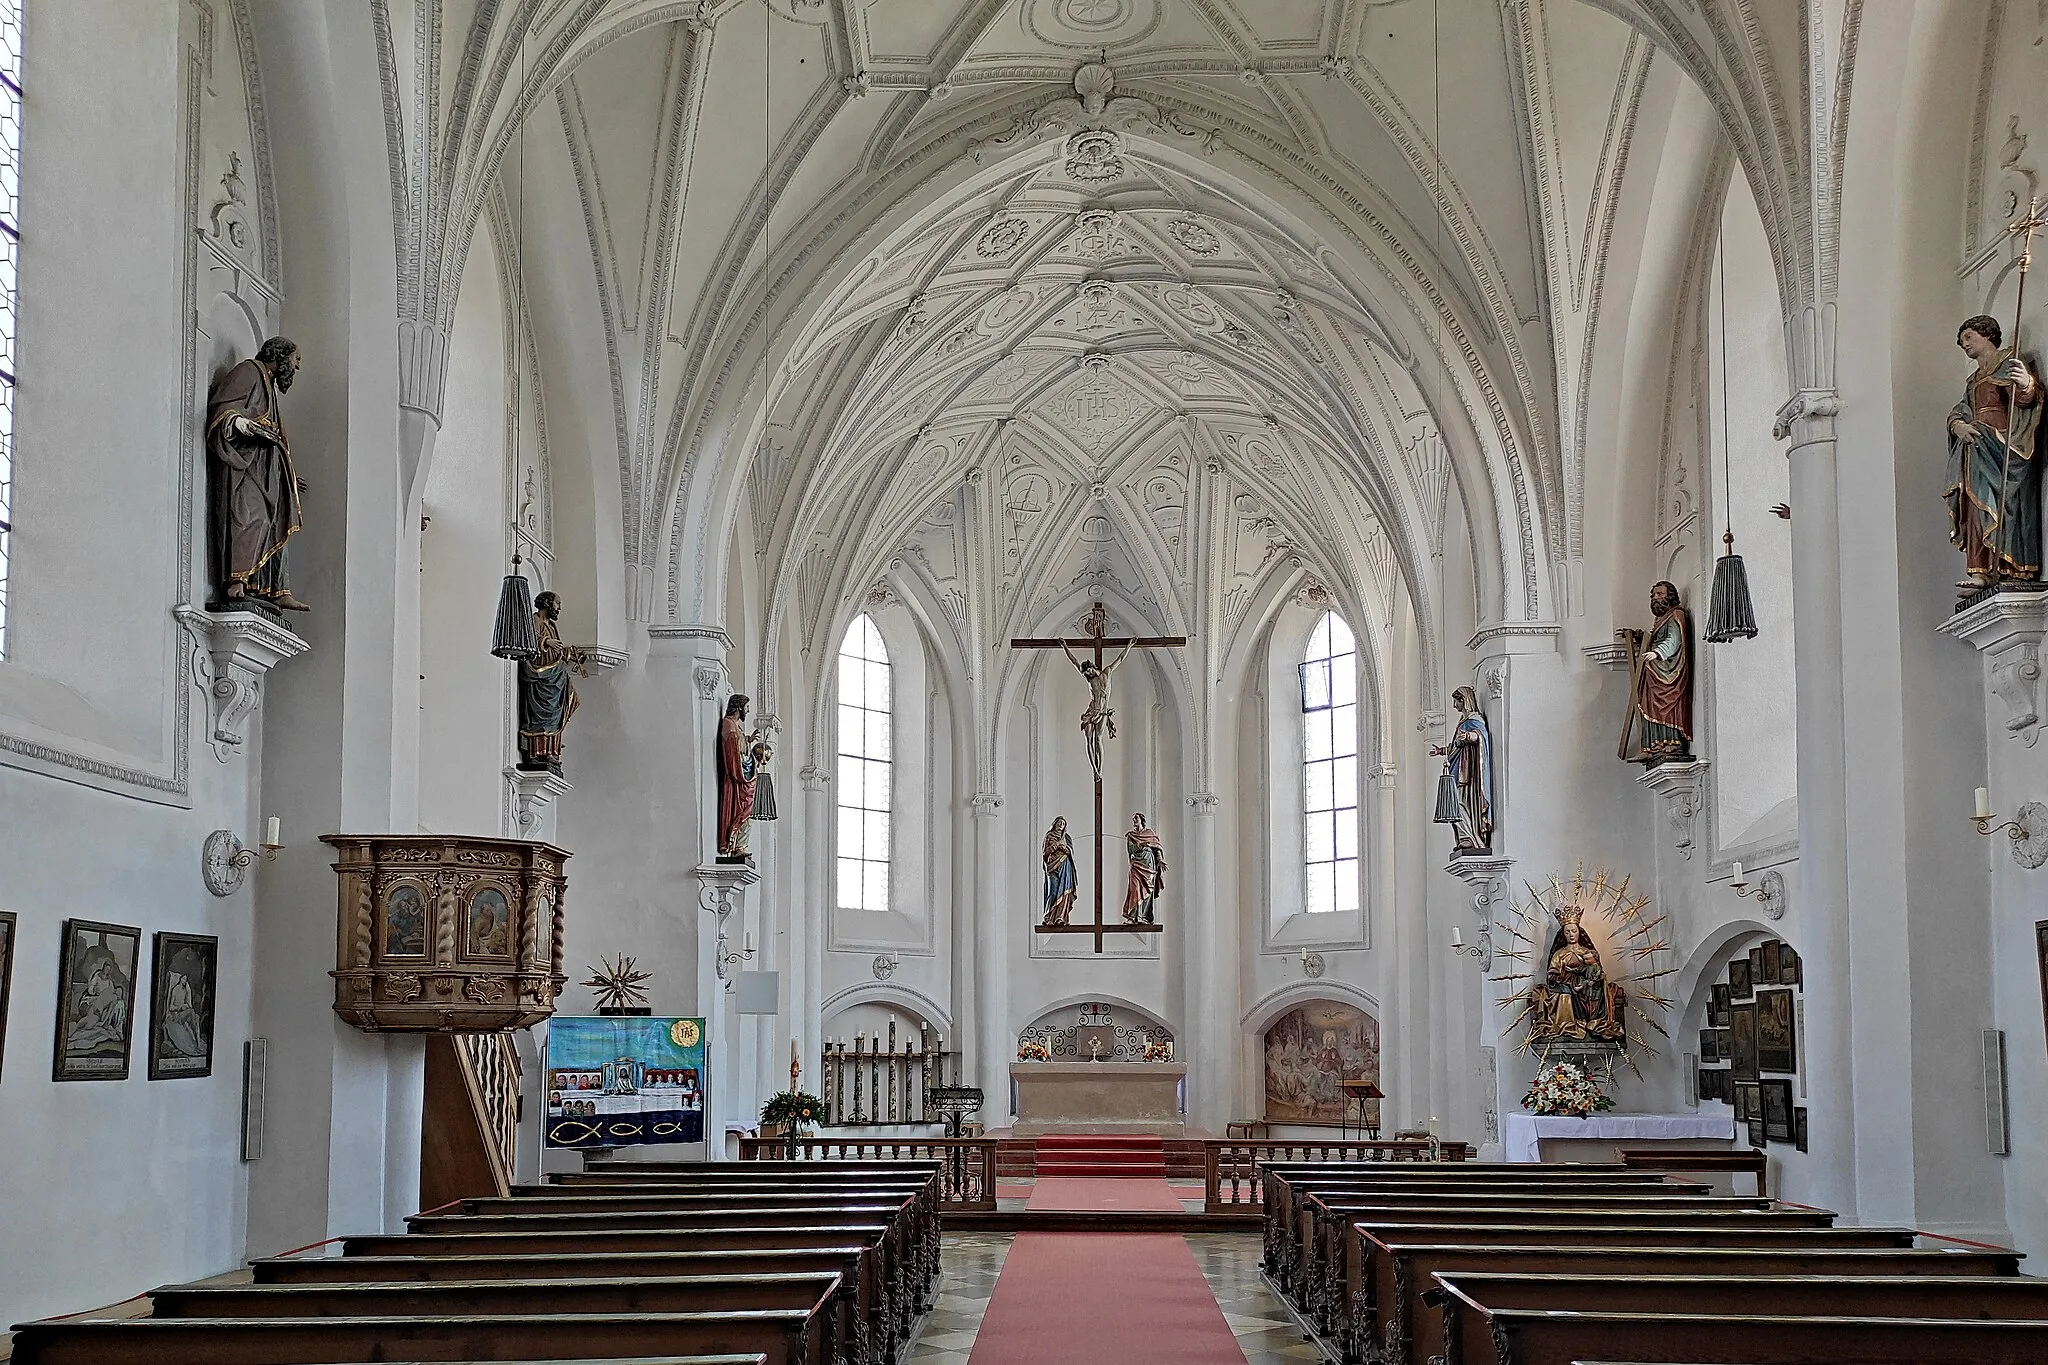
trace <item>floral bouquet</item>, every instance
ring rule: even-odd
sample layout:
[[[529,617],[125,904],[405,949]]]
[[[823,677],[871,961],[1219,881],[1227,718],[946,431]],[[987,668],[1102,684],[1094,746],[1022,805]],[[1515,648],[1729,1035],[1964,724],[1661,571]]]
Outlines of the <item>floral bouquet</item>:
[[[814,1124],[822,1118],[825,1112],[823,1100],[799,1090],[792,1089],[774,1094],[764,1105],[760,1118],[762,1124],[775,1124],[791,1131]]]
[[[1550,1064],[1538,1073],[1521,1105],[1540,1116],[1569,1116],[1583,1118],[1596,1111],[1613,1110],[1615,1102],[1602,1092],[1597,1082],[1582,1068],[1568,1060]]]
[[[1017,1052],[1017,1061],[1048,1062],[1052,1059],[1049,1044],[1043,1038],[1028,1038],[1020,1041]]]
[[[1144,1045],[1142,1055],[1143,1060],[1147,1062],[1164,1062],[1172,1060],[1172,1046],[1170,1042],[1148,1039]]]

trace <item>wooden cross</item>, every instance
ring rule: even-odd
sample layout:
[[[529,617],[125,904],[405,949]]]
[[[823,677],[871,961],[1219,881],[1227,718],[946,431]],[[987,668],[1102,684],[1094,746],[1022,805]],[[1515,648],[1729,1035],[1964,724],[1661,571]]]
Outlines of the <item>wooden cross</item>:
[[[1108,637],[1107,632],[1107,613],[1102,603],[1096,601],[1084,623],[1085,638],[1012,638],[1010,646],[1017,649],[1092,649],[1094,666],[1100,671],[1104,664],[1104,648],[1166,648],[1186,646],[1188,637]],[[1095,918],[1093,924],[1037,925],[1035,932],[1093,934],[1096,954],[1105,952],[1104,935],[1112,933],[1159,933],[1163,927],[1156,923],[1104,923],[1104,868],[1103,787],[1099,764],[1094,769]]]

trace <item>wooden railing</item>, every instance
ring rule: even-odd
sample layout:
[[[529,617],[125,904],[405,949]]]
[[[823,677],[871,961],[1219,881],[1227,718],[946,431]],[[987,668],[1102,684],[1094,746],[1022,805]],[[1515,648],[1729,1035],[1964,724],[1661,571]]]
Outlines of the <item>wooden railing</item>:
[[[996,1211],[995,1179],[997,1139],[985,1138],[846,1139],[813,1137],[796,1139],[794,1155],[797,1160],[834,1161],[937,1161],[941,1165],[941,1209],[953,1211]],[[744,1137],[740,1140],[741,1160],[781,1160],[792,1156],[787,1138]]]
[[[1440,1161],[1462,1161],[1470,1158],[1470,1145],[1461,1141],[1432,1141],[1425,1139],[1375,1140],[1367,1141],[1210,1139],[1205,1142],[1204,1173],[1205,1212],[1248,1212],[1262,1207],[1262,1182],[1258,1168],[1268,1163],[1295,1162],[1416,1162],[1430,1160],[1433,1145]]]
[[[457,1198],[508,1195],[515,1178],[520,1067],[511,1035],[506,1032],[429,1035],[427,1046],[422,1134],[421,1207],[430,1208]]]

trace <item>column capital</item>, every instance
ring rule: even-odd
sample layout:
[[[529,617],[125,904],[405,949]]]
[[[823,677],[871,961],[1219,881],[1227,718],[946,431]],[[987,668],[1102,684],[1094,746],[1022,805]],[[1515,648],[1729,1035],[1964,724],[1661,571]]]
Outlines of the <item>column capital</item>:
[[[1790,438],[1792,450],[1817,443],[1831,443],[1836,439],[1835,420],[1841,410],[1839,392],[1832,388],[1803,388],[1794,392],[1778,410],[1773,421],[1773,437],[1781,441]]]
[[[997,813],[1003,804],[1003,800],[999,794],[985,791],[976,793],[968,798],[968,804],[973,815],[978,818],[991,818]]]
[[[1205,791],[1197,791],[1189,794],[1186,798],[1186,804],[1195,815],[1212,817],[1217,814],[1220,798],[1213,793]]]
[[[829,780],[829,774],[826,769],[814,764],[808,764],[799,770],[798,776],[805,792],[824,792]]]

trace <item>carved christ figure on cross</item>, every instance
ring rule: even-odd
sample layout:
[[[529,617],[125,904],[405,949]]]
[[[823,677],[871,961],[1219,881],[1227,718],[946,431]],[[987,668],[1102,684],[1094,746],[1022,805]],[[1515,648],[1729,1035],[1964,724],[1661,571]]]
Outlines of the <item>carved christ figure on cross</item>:
[[[1114,709],[1110,706],[1111,676],[1136,643],[1136,639],[1126,640],[1120,653],[1106,665],[1099,661],[1100,648],[1096,650],[1097,658],[1085,658],[1076,654],[1067,640],[1061,637],[1059,645],[1090,687],[1090,699],[1080,719],[1081,731],[1094,774],[1099,779],[1101,774],[1103,737],[1116,738]],[[1083,624],[1084,631],[1095,641],[1101,641],[1107,633],[1107,615],[1102,605],[1097,602]]]

